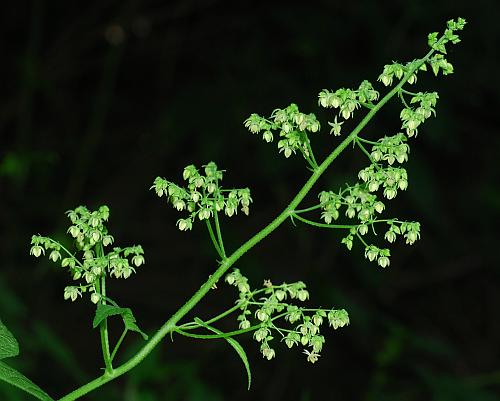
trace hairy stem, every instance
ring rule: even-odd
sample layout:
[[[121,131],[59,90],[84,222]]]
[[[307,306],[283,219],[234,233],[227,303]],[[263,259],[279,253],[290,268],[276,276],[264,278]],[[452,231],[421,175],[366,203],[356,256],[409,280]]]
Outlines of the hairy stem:
[[[396,86],[389,92],[373,107],[353,130],[325,159],[312,174],[303,186],[285,209],[272,221],[260,231],[244,243],[229,256],[223,260],[217,269],[199,289],[192,295],[190,299],[175,312],[137,353],[126,362],[112,371],[107,371],[101,376],[86,384],[61,398],[60,401],[73,401],[108,382],[122,375],[137,366],[163,339],[166,335],[176,330],[176,324],[197,305],[224,274],[237,260],[276,229],[293,214],[293,212],[318,180],[331,164],[356,137],[382,107],[394,96],[418,68],[427,61],[434,52],[432,48],[426,56],[413,66]]]

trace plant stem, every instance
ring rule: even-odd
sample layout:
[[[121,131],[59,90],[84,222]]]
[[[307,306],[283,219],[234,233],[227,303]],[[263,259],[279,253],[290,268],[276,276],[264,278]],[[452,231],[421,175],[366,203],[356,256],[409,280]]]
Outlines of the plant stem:
[[[113,372],[112,359],[110,353],[110,348],[109,343],[107,322],[107,318],[101,322],[99,327],[100,329],[101,344],[105,366],[107,372]],[[104,297],[106,296],[106,291],[105,276],[103,275],[101,279],[100,292],[101,296]],[[105,304],[105,299],[103,298],[101,303]]]
[[[72,254],[60,243],[48,237],[43,237],[51,242],[60,246],[62,250],[64,250],[71,258],[75,260],[75,261],[79,266],[83,268],[83,264]]]
[[[321,228],[340,229],[349,229],[353,227],[357,227],[359,225],[337,225],[321,223],[315,222],[308,219],[304,218],[297,214],[293,213],[293,217],[298,219],[298,220],[310,225]]]
[[[313,152],[310,142],[308,136],[306,142],[308,150],[310,156],[309,157],[310,160],[308,160],[310,164],[313,169],[313,171],[317,169],[318,167],[318,165]]]
[[[221,258],[224,258],[223,254],[218,244],[216,239],[210,222],[209,219],[205,219],[206,223],[209,233],[210,237],[215,248],[218,254]]]
[[[356,137],[355,142],[365,155],[367,156],[371,163],[372,164],[379,170],[381,170],[381,169],[377,162],[374,161],[371,155],[366,148],[362,145],[361,141],[358,140],[360,139]]]
[[[311,207],[303,209],[298,209],[293,211],[294,215],[298,214],[299,213],[305,213],[311,211],[316,210],[322,207],[324,205],[320,204],[318,204]]]
[[[73,391],[60,399],[60,401],[73,401],[108,382],[122,375],[137,366],[162,340],[167,334],[175,330],[178,322],[197,305],[224,274],[237,260],[276,229],[293,214],[293,212],[325,171],[347,146],[352,143],[361,131],[375,115],[400,89],[418,68],[427,61],[430,56],[434,53],[434,49],[432,49],[409,70],[399,83],[380,100],[365,116],[353,130],[325,159],[317,168],[285,209],[272,221],[260,231],[244,243],[222,262],[217,269],[199,289],[172,315],[137,353],[126,362],[112,371],[107,371],[101,376]]]
[[[127,327],[126,329],[125,327],[118,341],[117,342],[111,355],[111,361],[113,361],[116,354],[127,333],[128,331]]]
[[[365,143],[373,145],[380,145],[380,143],[378,142],[368,140],[360,136],[358,136],[357,139],[358,140]]]
[[[210,319],[205,322],[206,324],[210,324],[215,322],[221,319],[239,309],[241,306],[240,304],[236,304],[236,305],[222,313]],[[179,326],[178,327],[183,330],[191,330],[196,329],[202,327],[201,325],[195,322],[189,322],[189,323]]]
[[[221,256],[224,260],[226,257],[223,241],[220,226],[219,220],[218,217],[218,213],[216,209],[214,209],[214,218],[215,222],[218,241],[222,255]]]

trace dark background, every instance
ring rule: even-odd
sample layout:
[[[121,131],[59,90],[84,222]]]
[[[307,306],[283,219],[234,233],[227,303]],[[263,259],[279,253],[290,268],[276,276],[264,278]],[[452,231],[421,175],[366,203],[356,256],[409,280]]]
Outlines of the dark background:
[[[131,279],[110,284],[113,297],[125,306],[132,306],[141,325],[150,335],[192,294],[214,269],[215,254],[202,227],[183,234],[174,227],[179,215],[148,189],[158,174],[179,183],[183,166],[214,161],[226,171],[225,186],[250,186],[254,200],[250,215],[223,221],[227,249],[233,250],[265,225],[285,206],[308,176],[301,157],[284,158],[277,149],[245,131],[242,122],[252,111],[264,115],[295,101],[306,112],[314,111],[322,119],[324,132],[312,137],[318,158],[326,156],[339,140],[325,134],[330,115],[317,110],[317,94],[322,88],[357,87],[364,78],[375,82],[385,63],[410,60],[427,53],[426,33],[444,28],[445,21],[462,15],[469,21],[460,44],[451,48],[449,57],[457,73],[446,77],[420,74],[417,89],[440,92],[437,115],[425,124],[411,147],[409,189],[388,205],[387,215],[422,221],[422,240],[413,246],[395,245],[390,268],[383,270],[365,260],[358,246],[349,254],[340,243],[341,233],[285,224],[237,263],[256,288],[267,277],[276,282],[302,280],[310,286],[311,305],[343,307],[350,312],[351,326],[337,331],[325,330],[326,345],[318,364],[308,364],[299,350],[277,345],[277,358],[269,362],[262,359],[250,335],[240,339],[248,353],[254,376],[253,388],[247,392],[243,367],[233,350],[221,340],[205,342],[177,337],[166,341],[134,371],[87,396],[86,400],[384,400],[500,400],[500,351],[498,226],[500,219],[498,108],[498,10],[496,2],[409,1],[293,2],[207,1],[102,1],[70,2],[40,1],[3,3],[0,14],[2,45],[0,109],[0,317],[20,341],[22,355],[10,362],[57,398],[98,375],[101,367],[98,332],[91,328],[93,309],[88,301],[63,302],[63,287],[71,282],[69,276],[54,264],[28,256],[30,235],[38,233],[61,237],[68,225],[63,212],[80,204],[93,208],[106,203],[111,209],[110,229],[119,245],[142,243],[148,263]],[[312,192],[309,205],[318,191],[351,182],[366,161],[349,147]],[[207,318],[232,305],[237,293],[221,283],[193,313]],[[372,123],[365,136],[391,135],[398,131],[400,105],[394,100]],[[25,394],[1,384],[0,400],[25,400]],[[129,336],[129,355],[141,344],[139,337]],[[229,321],[220,328],[232,330],[237,322]]]

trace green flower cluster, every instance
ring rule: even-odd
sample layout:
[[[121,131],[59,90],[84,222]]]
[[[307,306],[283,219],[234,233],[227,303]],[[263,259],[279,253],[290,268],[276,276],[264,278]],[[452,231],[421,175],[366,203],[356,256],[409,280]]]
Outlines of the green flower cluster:
[[[70,299],[74,301],[84,293],[89,292],[92,303],[98,303],[105,294],[101,281],[106,275],[127,279],[137,268],[145,263],[143,248],[139,245],[125,248],[115,247],[105,254],[104,250],[114,242],[114,238],[109,233],[105,224],[109,218],[109,210],[108,206],[101,206],[97,211],[91,211],[82,205],[75,209],[66,212],[72,224],[67,231],[75,241],[76,252],[71,253],[59,242],[48,237],[37,235],[32,235],[30,254],[36,257],[44,255],[50,251],[48,256],[51,261],[60,263],[62,268],[67,268],[75,281],[84,282],[73,286],[67,286],[64,291],[64,299]]]
[[[255,134],[262,132],[263,139],[268,143],[273,141],[273,131],[279,131],[279,137],[281,138],[278,142],[279,153],[283,152],[286,158],[299,151],[308,159],[310,156],[310,145],[307,133],[310,132],[314,133],[320,130],[320,124],[313,113],[307,114],[300,112],[298,106],[293,103],[284,109],[275,109],[269,119],[262,117],[255,113],[250,115],[244,122],[245,127],[252,133]]]
[[[390,166],[383,168],[381,168],[376,165],[372,164],[359,172],[358,176],[364,181],[369,192],[374,192],[378,191],[380,187],[384,187],[383,195],[389,200],[393,199],[397,196],[398,190],[406,190],[408,186],[408,178],[406,170],[401,167],[394,167]]]
[[[384,66],[383,71],[380,75],[377,80],[381,82],[386,86],[389,86],[393,84],[393,79],[395,78],[399,80],[403,78],[406,74],[414,68],[416,64],[416,61],[412,61],[407,63],[404,65],[396,62]],[[412,84],[417,81],[417,71],[414,71],[408,79],[407,83]],[[426,70],[425,64],[419,68],[422,70]]]
[[[375,90],[370,82],[365,79],[359,86],[358,90],[354,90],[342,88],[339,89],[334,92],[326,89],[323,89],[318,96],[318,104],[325,108],[332,108],[339,109],[340,114],[346,120],[350,118],[355,110],[362,104],[367,104],[369,105],[379,97],[379,93]],[[336,136],[340,134],[340,130],[335,119],[335,123],[329,123],[333,126],[331,133],[333,132]]]
[[[416,222],[402,222],[395,219],[389,220],[376,218],[385,210],[385,205],[372,193],[383,187],[385,197],[390,200],[397,196],[397,191],[406,189],[408,184],[406,170],[402,168],[390,167],[382,168],[375,164],[371,164],[370,166],[360,171],[359,176],[364,182],[349,186],[337,193],[330,191],[322,191],[319,195],[319,206],[322,211],[321,217],[328,226],[348,229],[348,234],[341,241],[351,251],[356,236],[365,248],[365,257],[370,261],[376,261],[382,268],[390,265],[390,250],[386,248],[380,248],[372,244],[368,244],[363,238],[369,231],[370,226],[375,234],[374,224],[386,222],[391,226],[384,239],[391,243],[395,241],[397,235],[404,235],[407,244],[412,245],[420,236],[420,224]],[[374,152],[380,152],[382,158],[401,145],[388,146],[388,141],[380,140],[381,145],[374,145]],[[342,208],[346,209],[344,213],[347,218],[352,219],[356,218],[359,223],[347,225],[330,225],[335,221],[339,219]],[[303,221],[316,225],[304,218],[299,218]],[[389,163],[390,158],[385,158]]]
[[[385,161],[391,166],[396,161],[401,164],[407,161],[410,150],[409,146],[407,143],[407,137],[403,133],[399,133],[393,136],[386,136],[378,140],[377,143],[372,146],[371,157],[374,162]]]
[[[390,220],[386,222],[389,226],[389,228],[385,234],[384,238],[389,242],[392,243],[396,241],[398,235],[402,235],[405,239],[406,244],[411,245],[415,242],[420,238],[420,222],[405,222]]]
[[[464,18],[459,18],[456,20],[449,20],[447,23],[447,27],[441,40],[438,40],[439,33],[437,32],[430,33],[428,36],[428,45],[438,53],[434,54],[428,61],[436,77],[441,69],[443,75],[447,75],[453,73],[453,65],[447,61],[444,55],[447,54],[446,48],[446,44],[450,42],[454,44],[460,43],[460,39],[456,32],[462,30],[465,26],[466,22]]]
[[[410,85],[417,81],[417,71],[420,70],[427,71],[427,64],[431,67],[436,76],[441,69],[443,75],[447,75],[453,73],[453,68],[452,64],[448,62],[444,56],[446,53],[446,45],[449,41],[453,44],[461,42],[458,36],[455,32],[464,28],[466,21],[459,17],[457,21],[449,20],[444,34],[440,40],[438,38],[438,32],[433,32],[428,35],[428,45],[437,52],[427,60],[427,63],[419,66],[418,70],[413,72],[407,81]],[[419,60],[414,60],[403,65],[396,62],[385,66],[378,79],[386,86],[392,85],[394,78],[401,79],[415,67]]]
[[[413,108],[405,104],[406,107],[401,111],[400,116],[402,123],[402,128],[406,130],[406,132],[409,137],[416,136],[418,132],[418,127],[428,118],[433,114],[435,115],[435,106],[439,97],[436,92],[425,93],[419,92],[412,97],[410,104],[419,103],[418,107]]]
[[[338,193],[331,191],[323,191],[318,195],[322,212],[321,216],[325,223],[329,224],[338,219],[340,215],[340,208],[345,207],[345,214],[349,219],[358,218],[362,226],[365,226],[369,221],[374,219],[375,213],[380,213],[384,210],[385,206],[382,202],[377,200],[377,196],[369,192],[365,185],[356,184],[348,187]],[[359,229],[365,233],[369,230],[363,227]]]
[[[187,187],[182,187],[161,177],[156,178],[152,187],[159,197],[165,196],[170,204],[179,211],[186,210],[189,214],[188,218],[179,219],[176,224],[181,231],[191,230],[196,217],[200,220],[207,220],[215,216],[217,212],[224,211],[225,215],[231,217],[237,213],[239,207],[244,214],[249,215],[249,206],[252,201],[249,188],[233,189],[224,189],[219,185],[223,177],[223,171],[218,169],[214,162],[209,162],[207,165],[203,166],[205,175],[200,174],[199,169],[192,165],[185,167],[183,174],[183,178],[187,183]]]
[[[440,69],[444,76],[453,73],[453,68],[452,64],[448,62],[444,56],[446,53],[446,44],[450,42],[455,45],[461,41],[456,32],[464,29],[466,22],[462,17],[455,20],[448,20],[447,27],[441,39],[438,39],[439,33],[437,32],[430,33],[428,36],[428,45],[437,52],[427,60],[427,63],[420,65],[417,71],[412,73],[407,82],[411,85],[417,81],[417,72],[418,70],[427,71],[427,64],[431,67],[435,75],[438,75]],[[407,75],[419,62],[419,60],[414,60],[403,65],[396,62],[385,66],[382,73],[378,79],[386,86],[392,85],[394,78],[401,79]]]
[[[235,269],[226,276],[226,282],[238,288],[239,296],[237,303],[241,312],[237,318],[240,329],[248,329],[255,326],[254,338],[260,345],[260,351],[265,359],[269,360],[275,357],[275,351],[269,343],[278,335],[290,349],[294,346],[311,347],[303,350],[311,364],[317,361],[326,339],[320,332],[321,325],[326,321],[335,329],[343,327],[349,324],[349,317],[345,310],[312,309],[296,306],[286,301],[289,299],[303,302],[309,299],[309,294],[304,283],[300,281],[295,283],[288,284],[274,285],[268,280],[264,281],[263,288],[252,291],[248,283],[248,279],[240,273],[239,269]],[[281,319],[289,323],[291,328],[278,327],[276,322]],[[253,326],[251,320],[257,321]]]

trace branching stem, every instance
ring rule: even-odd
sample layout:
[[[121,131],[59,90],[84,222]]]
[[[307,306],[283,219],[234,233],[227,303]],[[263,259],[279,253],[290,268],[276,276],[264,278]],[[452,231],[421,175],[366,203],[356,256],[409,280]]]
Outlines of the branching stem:
[[[420,66],[426,62],[435,50],[431,49],[425,57],[414,63],[398,84],[381,99],[365,116],[353,130],[325,159],[313,172],[309,178],[289,204],[276,218],[227,257],[222,262],[216,270],[208,279],[159,329],[139,351],[127,361],[120,366],[113,370],[107,369],[103,375],[89,382],[61,398],[60,401],[72,401],[77,399],[131,370],[150,354],[166,335],[178,329],[176,324],[197,305],[218,281],[237,260],[276,229],[293,214],[293,212],[322,175],[343,150],[353,142],[361,131],[384,105],[393,97]]]

